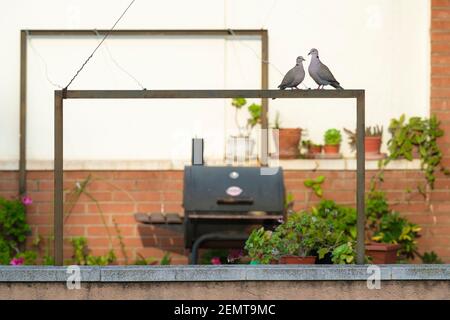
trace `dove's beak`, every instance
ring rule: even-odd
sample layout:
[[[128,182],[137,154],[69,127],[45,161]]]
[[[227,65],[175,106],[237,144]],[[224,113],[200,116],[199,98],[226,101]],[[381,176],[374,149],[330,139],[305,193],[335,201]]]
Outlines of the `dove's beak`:
[[[311,51],[307,54],[310,55],[311,55]]]

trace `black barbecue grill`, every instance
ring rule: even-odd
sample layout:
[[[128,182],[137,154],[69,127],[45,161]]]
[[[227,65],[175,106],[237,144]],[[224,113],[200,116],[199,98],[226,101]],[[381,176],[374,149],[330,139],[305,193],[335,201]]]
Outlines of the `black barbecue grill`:
[[[284,218],[285,212],[284,208],[285,192],[282,168],[275,168],[269,171],[263,171],[258,167],[231,167],[185,166],[184,173],[183,205],[184,209],[184,231],[185,247],[191,250],[191,263],[196,263],[198,248],[210,248],[227,247],[242,248],[251,230],[259,226],[271,229],[280,223],[280,219]],[[163,223],[167,225],[181,223],[181,219],[177,220],[173,214],[167,214],[165,221],[161,219],[161,214],[155,216],[151,215],[136,216],[137,220],[146,223]],[[168,221],[170,216],[172,223]]]

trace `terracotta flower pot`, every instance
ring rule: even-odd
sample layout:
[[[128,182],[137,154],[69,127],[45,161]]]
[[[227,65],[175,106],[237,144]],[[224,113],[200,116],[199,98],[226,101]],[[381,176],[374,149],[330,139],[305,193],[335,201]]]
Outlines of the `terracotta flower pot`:
[[[300,154],[299,149],[299,143],[300,143],[302,128],[282,128],[278,130],[279,136],[278,153],[280,159],[294,159],[298,158]]]
[[[322,152],[322,146],[320,145],[310,145],[308,149],[308,153],[314,155],[323,153]]]
[[[397,261],[397,252],[401,246],[397,244],[375,243],[371,243],[366,245],[366,255],[372,258],[372,264],[395,264]]]
[[[324,145],[324,150],[325,154],[338,154],[340,149],[340,144],[336,144],[338,145]]]
[[[286,256],[282,256],[279,261],[279,264],[315,264],[316,258],[315,256],[305,256],[305,257],[290,255],[284,255]]]
[[[368,154],[380,154],[380,150],[382,137],[380,136],[370,136],[366,137],[365,138],[365,153]]]

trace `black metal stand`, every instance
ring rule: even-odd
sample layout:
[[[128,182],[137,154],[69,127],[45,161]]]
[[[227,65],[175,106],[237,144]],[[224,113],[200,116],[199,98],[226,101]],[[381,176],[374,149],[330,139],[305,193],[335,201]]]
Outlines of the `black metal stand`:
[[[262,119],[262,128],[267,129],[267,116],[264,102],[270,98],[299,99],[331,99],[335,98],[344,99],[356,98],[357,120],[357,133],[356,198],[357,220],[357,242],[356,247],[357,255],[356,264],[364,264],[365,250],[364,236],[365,216],[365,144],[364,140],[365,134],[365,90],[359,90],[68,90],[64,93],[60,90],[55,90],[55,101],[54,126],[55,130],[54,149],[54,219],[55,265],[63,265],[63,205],[64,201],[63,184],[63,112],[64,100],[69,99],[226,99],[239,97],[246,98],[262,99],[263,104]],[[263,130],[261,164],[266,166],[267,150],[264,146],[268,140],[267,131]]]

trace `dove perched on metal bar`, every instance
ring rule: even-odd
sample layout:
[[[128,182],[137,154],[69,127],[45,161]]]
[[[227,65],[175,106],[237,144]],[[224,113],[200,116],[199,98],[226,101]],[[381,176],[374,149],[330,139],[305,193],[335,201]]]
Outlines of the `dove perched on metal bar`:
[[[301,56],[299,56],[296,60],[296,66],[291,69],[287,72],[278,88],[281,90],[283,90],[287,88],[295,89],[299,89],[297,85],[301,84],[305,77],[305,71],[303,65],[303,61],[307,61]]]
[[[339,82],[335,78],[327,66],[320,61],[319,56],[318,50],[313,48],[310,51],[308,55],[311,55],[311,59],[308,71],[311,77],[319,85],[318,89],[323,89],[324,86],[329,85],[337,89],[343,90]]]

